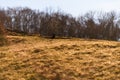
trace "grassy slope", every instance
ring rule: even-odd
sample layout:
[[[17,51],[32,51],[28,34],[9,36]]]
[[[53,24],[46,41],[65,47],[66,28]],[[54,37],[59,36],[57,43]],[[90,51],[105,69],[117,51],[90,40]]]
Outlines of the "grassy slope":
[[[74,39],[46,39],[33,36],[29,36],[24,37],[20,36],[8,36],[10,43],[10,45],[2,47],[0,47],[0,80],[91,80],[100,80],[115,80],[120,79],[120,43],[118,42],[106,41],[98,40],[94,40]]]

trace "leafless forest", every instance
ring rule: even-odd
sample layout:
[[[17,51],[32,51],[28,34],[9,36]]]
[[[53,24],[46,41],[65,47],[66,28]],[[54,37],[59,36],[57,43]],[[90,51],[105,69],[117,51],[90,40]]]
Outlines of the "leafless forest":
[[[120,36],[120,30],[119,23],[120,25],[119,15],[117,15],[114,11],[106,13],[104,12],[92,12],[92,11],[80,16],[76,18],[71,15],[58,10],[57,12],[50,10],[41,12],[37,10],[33,10],[29,8],[25,8],[19,7],[18,8],[14,8],[2,9],[0,11],[0,25],[6,29],[12,31],[22,33],[23,35],[26,34],[30,34],[28,35],[35,34],[39,34],[42,36],[50,36],[67,37],[71,37],[84,38],[97,39],[114,40],[118,40]],[[0,29],[1,30],[3,28],[0,28]]]

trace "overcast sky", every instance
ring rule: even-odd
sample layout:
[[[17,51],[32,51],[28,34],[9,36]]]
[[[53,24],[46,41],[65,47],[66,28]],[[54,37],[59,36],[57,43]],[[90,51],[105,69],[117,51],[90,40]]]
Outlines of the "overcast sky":
[[[113,11],[119,11],[120,13],[120,0],[0,0],[0,7],[4,8],[11,7],[28,7],[34,9],[39,9],[41,11],[42,9],[42,11],[46,9],[47,8],[52,8],[54,10],[60,9],[60,10],[65,12],[68,13],[72,14],[73,16],[77,16],[82,13],[85,13],[89,11],[104,11],[108,12],[111,11],[115,10]]]

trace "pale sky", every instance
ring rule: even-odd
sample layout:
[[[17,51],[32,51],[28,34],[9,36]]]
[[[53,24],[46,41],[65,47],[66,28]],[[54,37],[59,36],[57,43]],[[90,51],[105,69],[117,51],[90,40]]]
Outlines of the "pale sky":
[[[113,11],[119,11],[120,13],[120,0],[0,0],[0,7],[4,8],[11,7],[28,7],[34,9],[39,9],[41,11],[46,10],[46,8],[53,8],[51,9],[56,10],[61,9],[59,10],[66,12],[64,13],[69,13],[73,15],[74,16],[79,16],[82,12],[83,14],[89,11],[103,11],[107,12],[111,11],[115,10]]]

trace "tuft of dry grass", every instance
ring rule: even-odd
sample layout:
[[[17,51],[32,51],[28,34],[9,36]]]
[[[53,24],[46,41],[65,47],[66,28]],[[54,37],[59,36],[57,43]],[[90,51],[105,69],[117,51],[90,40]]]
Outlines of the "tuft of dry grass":
[[[6,46],[0,47],[0,80],[119,80],[120,78],[120,43],[118,42],[113,41],[95,40],[75,39],[49,39],[41,38],[37,36],[7,36],[8,40],[9,40],[10,44]]]

